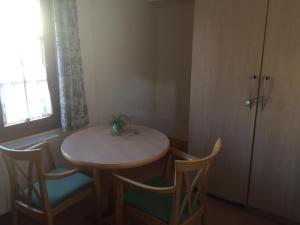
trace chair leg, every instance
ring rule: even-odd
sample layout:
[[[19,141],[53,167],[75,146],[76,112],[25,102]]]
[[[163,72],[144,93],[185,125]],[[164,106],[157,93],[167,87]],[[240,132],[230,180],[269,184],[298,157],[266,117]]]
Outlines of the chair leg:
[[[124,196],[123,191],[123,187],[122,183],[118,182],[115,182],[115,198],[116,196],[115,211],[116,215],[115,216],[115,225],[123,225],[124,223],[124,205],[123,200]]]

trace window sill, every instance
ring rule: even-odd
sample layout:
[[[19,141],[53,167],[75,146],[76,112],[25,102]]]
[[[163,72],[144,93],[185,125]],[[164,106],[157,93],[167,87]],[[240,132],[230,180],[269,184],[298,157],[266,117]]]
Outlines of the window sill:
[[[22,138],[17,139],[10,141],[0,144],[8,148],[15,149],[25,149],[29,147],[44,141],[47,141],[58,138],[63,134],[62,129],[55,129],[48,131],[33,135]]]

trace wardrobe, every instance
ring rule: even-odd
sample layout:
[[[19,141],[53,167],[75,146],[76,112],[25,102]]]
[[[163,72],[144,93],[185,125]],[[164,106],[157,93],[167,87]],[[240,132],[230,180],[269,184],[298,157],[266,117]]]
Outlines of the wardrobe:
[[[221,153],[212,168],[210,178],[209,192],[218,197],[264,211],[292,221],[300,222],[300,0],[195,0],[193,55],[190,108],[190,152],[196,155],[203,156],[207,155],[217,137],[224,137],[224,146]]]

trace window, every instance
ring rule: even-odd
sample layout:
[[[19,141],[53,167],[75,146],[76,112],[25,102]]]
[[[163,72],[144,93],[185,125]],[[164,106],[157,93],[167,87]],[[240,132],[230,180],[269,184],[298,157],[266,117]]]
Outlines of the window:
[[[51,40],[51,32],[45,32],[42,27],[47,23],[43,23],[42,11],[40,0],[16,0],[10,1],[4,0],[0,0],[0,88],[1,126],[0,135],[8,136],[5,140],[11,139],[23,136],[53,128],[53,122],[57,128],[58,122],[56,101],[57,103],[57,96],[54,92],[58,89],[54,88],[55,82],[54,63],[48,63],[48,58],[54,62],[53,57],[47,50],[47,44]],[[30,133],[26,129],[30,127]],[[48,34],[48,39],[44,32]],[[52,67],[52,72],[48,67]],[[4,139],[0,137],[0,142]],[[46,28],[50,29],[51,25]],[[48,44],[49,49],[51,44]]]

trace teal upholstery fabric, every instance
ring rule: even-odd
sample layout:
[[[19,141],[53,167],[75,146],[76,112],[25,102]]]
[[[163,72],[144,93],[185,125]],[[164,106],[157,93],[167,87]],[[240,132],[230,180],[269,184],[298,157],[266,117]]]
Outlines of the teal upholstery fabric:
[[[79,173],[74,174],[74,175],[59,179],[53,180],[47,180],[46,183],[48,195],[49,203],[52,208],[56,207],[57,206],[65,200],[73,196],[73,195],[78,193],[93,183],[93,179],[86,175]],[[38,208],[41,208],[41,203],[33,191],[32,198],[33,207],[34,206]],[[68,171],[67,169],[62,168],[58,168],[51,171],[49,172],[54,174],[57,173]],[[40,184],[36,183],[34,185],[37,190],[39,190],[39,185]]]
[[[124,202],[129,205],[143,211],[144,212],[168,224],[171,218],[173,198],[174,194],[160,194],[151,192],[147,192],[140,189],[131,189],[124,197]],[[144,183],[151,186],[159,187],[170,186],[173,185],[163,177],[159,177]],[[188,216],[187,210],[184,210],[181,220],[184,221]],[[180,198],[184,199],[184,192]],[[200,208],[200,203],[199,206]]]

